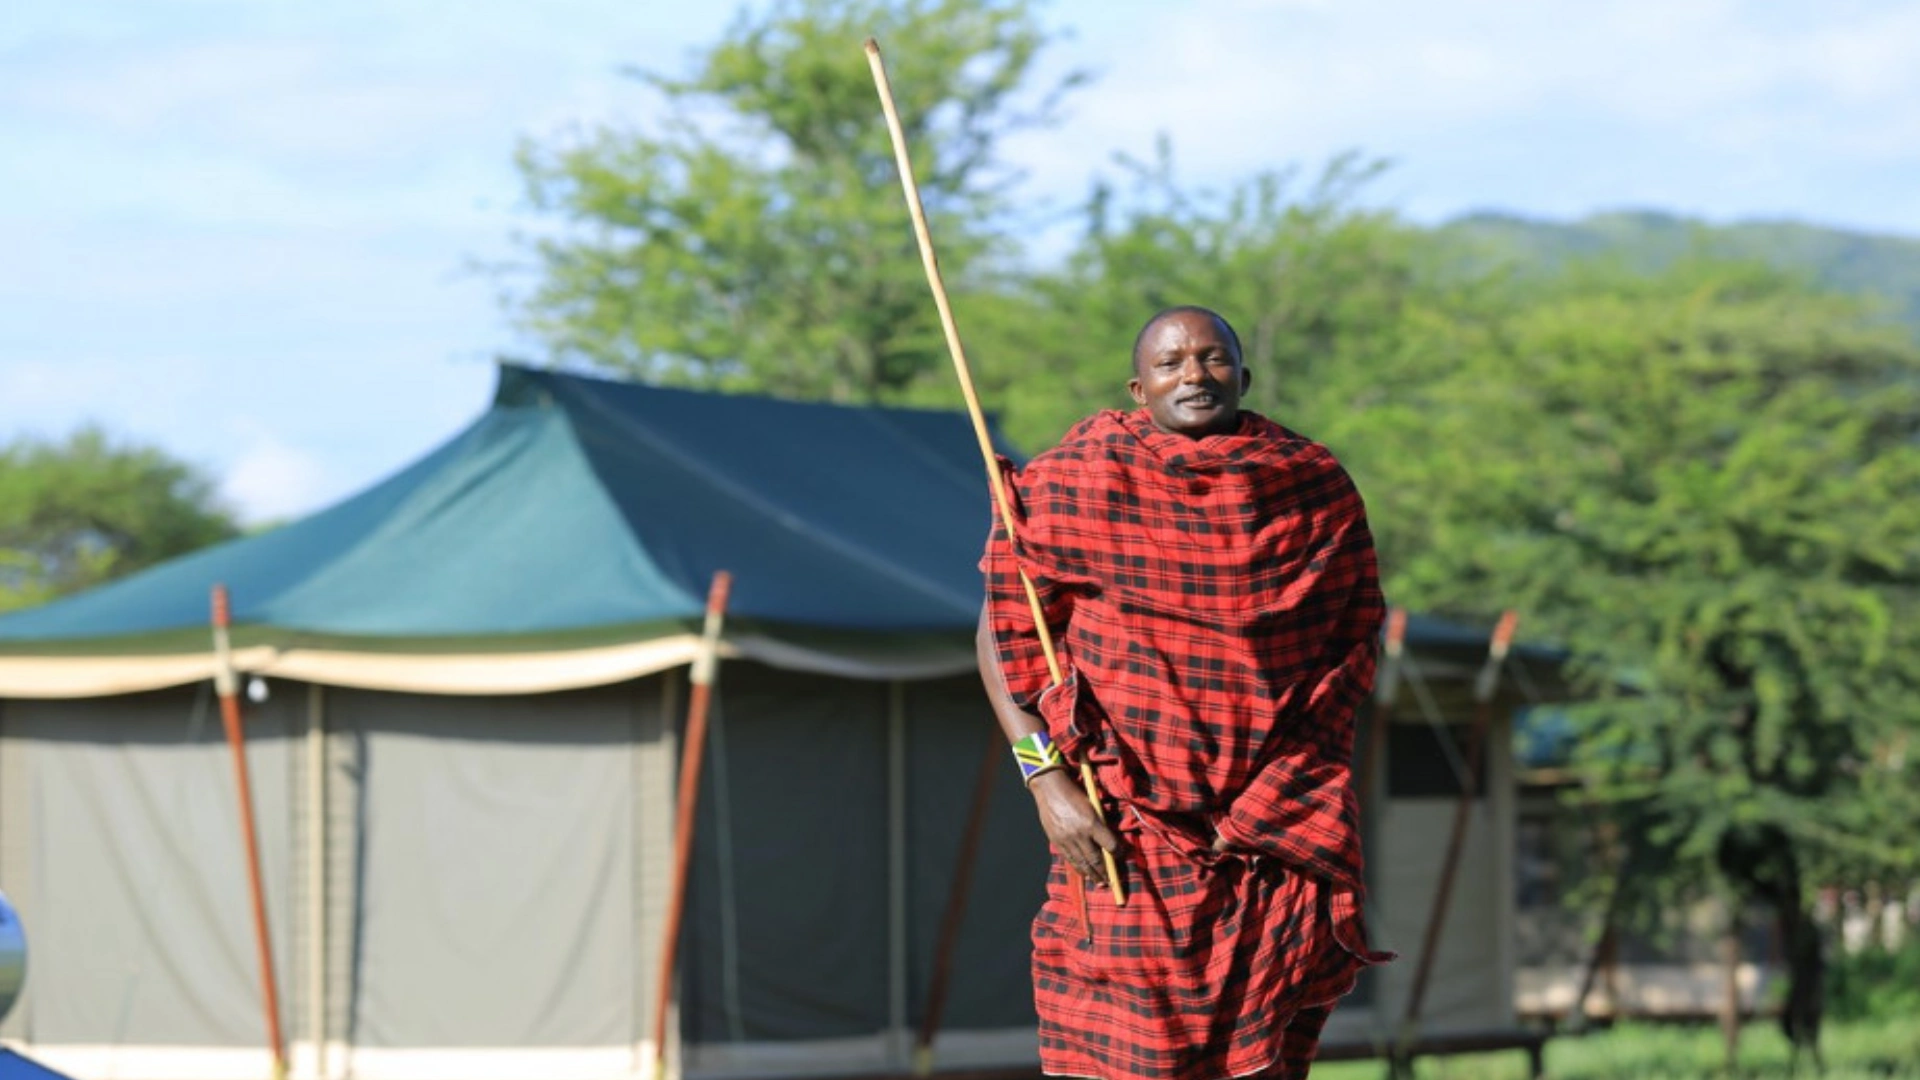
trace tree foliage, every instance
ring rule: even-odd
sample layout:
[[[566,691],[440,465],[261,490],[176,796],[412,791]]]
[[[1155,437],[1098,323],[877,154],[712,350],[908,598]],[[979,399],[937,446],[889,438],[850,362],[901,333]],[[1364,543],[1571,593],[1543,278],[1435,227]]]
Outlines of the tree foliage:
[[[1392,580],[1399,601],[1472,613],[1511,603],[1572,649],[1593,693],[1578,746],[1580,764],[1637,849],[1624,910],[1649,915],[1678,897],[1708,892],[1773,909],[1790,980],[1782,1024],[1796,1044],[1817,1043],[1824,961],[1808,909],[1813,882],[1914,881],[1920,874],[1920,764],[1911,751],[1920,711],[1920,346],[1856,301],[1820,293],[1763,266],[1688,262],[1657,276],[1575,272],[1514,303],[1453,372],[1422,387],[1433,455],[1400,461],[1393,487],[1422,497],[1394,502],[1414,542]]]
[[[101,430],[87,427],[58,442],[23,438],[0,448],[0,610],[26,606],[92,586],[238,534],[233,518],[215,499],[211,482],[196,470],[152,447],[114,443]]]
[[[1432,456],[1402,462],[1394,483],[1423,493],[1406,528],[1423,538],[1395,576],[1402,600],[1466,612],[1517,604],[1582,658],[1604,698],[1583,744],[1619,795],[1653,809],[1674,873],[1711,871],[1724,837],[1738,830],[1777,829],[1827,866],[1917,864],[1920,817],[1906,741],[1920,725],[1920,406],[1920,349],[1856,305],[1750,264],[1687,264],[1656,277],[1574,274],[1515,306],[1461,369],[1426,390]]]
[[[556,358],[657,381],[846,401],[891,400],[945,362],[944,348],[899,190],[892,153],[860,42],[870,35],[904,45],[887,57],[923,200],[939,240],[943,271],[962,288],[997,248],[991,225],[1004,209],[1008,176],[996,158],[997,142],[1010,132],[1046,119],[1052,97],[1024,92],[1045,35],[1028,4],[1001,0],[786,0],[759,16],[742,15],[684,78],[640,73],[664,98],[667,113],[645,129],[604,128],[575,143],[523,147],[519,162],[534,208],[565,220],[570,228],[534,244],[538,283],[520,304],[523,321]]]

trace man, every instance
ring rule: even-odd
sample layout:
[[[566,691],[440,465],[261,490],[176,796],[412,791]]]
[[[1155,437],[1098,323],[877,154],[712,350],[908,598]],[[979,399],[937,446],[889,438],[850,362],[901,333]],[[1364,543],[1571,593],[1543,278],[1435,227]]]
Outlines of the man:
[[[1043,1069],[1052,1076],[1201,1080],[1248,1076],[1305,1077],[1328,1011],[1366,964],[1390,958],[1368,950],[1361,921],[1362,869],[1350,767],[1355,706],[1371,689],[1382,602],[1360,495],[1326,448],[1238,406],[1251,381],[1236,334],[1217,313],[1184,306],[1156,314],[1136,338],[1129,389],[1140,410],[1095,414],[1020,471],[1005,468],[1016,515],[1014,544],[996,527],[982,563],[989,588],[978,641],[982,676],[1056,853],[1046,901],[1033,926],[1033,966]],[[1052,687],[1020,572],[1035,586],[1057,645],[1064,682]],[[1095,768],[1109,824],[1100,823],[1076,774],[1081,761]],[[1117,855],[1128,896],[1120,908],[1105,886],[1102,852]]]

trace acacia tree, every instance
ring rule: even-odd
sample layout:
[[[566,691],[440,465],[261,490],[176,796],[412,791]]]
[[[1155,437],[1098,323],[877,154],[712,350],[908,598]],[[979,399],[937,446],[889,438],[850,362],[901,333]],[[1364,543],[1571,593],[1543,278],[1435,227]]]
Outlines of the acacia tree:
[[[995,155],[1000,139],[1022,126],[1045,122],[1064,84],[1038,99],[1026,92],[1034,60],[1047,39],[1028,3],[1014,0],[787,0],[759,16],[742,15],[685,77],[639,73],[665,99],[666,115],[643,128],[604,128],[579,141],[522,148],[518,162],[534,208],[566,222],[559,235],[532,243],[539,282],[518,304],[523,323],[559,359],[656,381],[846,401],[890,401],[944,360],[941,332],[927,293],[861,42],[870,35],[899,44],[888,59],[919,182],[950,282],[960,288],[994,250],[992,224],[1006,208],[1007,174]]]
[[[1920,716],[1920,347],[1856,302],[1818,293],[1768,270],[1736,265],[1689,264],[1651,279],[1579,272],[1548,287],[1487,328],[1456,375],[1424,387],[1430,453],[1398,459],[1390,484],[1422,496],[1396,504],[1402,528],[1417,538],[1391,580],[1399,601],[1477,615],[1516,602],[1579,657],[1602,700],[1582,711],[1584,767],[1663,872],[1637,882],[1643,901],[1702,884],[1775,906],[1793,973],[1786,1017],[1798,1042],[1817,1032],[1819,952],[1806,915],[1808,881],[1920,873],[1920,759],[1910,751]]]
[[[215,499],[211,482],[198,471],[152,447],[115,443],[97,428],[84,428],[61,442],[22,438],[0,448],[0,610],[26,606],[89,587],[238,534],[233,518]]]

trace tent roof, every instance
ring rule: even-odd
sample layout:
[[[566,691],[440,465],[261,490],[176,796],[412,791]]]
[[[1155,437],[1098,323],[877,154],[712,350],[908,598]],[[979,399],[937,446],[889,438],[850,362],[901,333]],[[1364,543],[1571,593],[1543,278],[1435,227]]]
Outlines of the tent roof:
[[[191,555],[90,592],[0,619],[0,642],[102,640],[206,628],[210,585],[229,585],[237,623],[331,637],[379,639],[523,637],[696,618],[715,570],[734,573],[733,616],[792,625],[862,631],[970,628],[980,605],[976,561],[990,521],[984,473],[968,422],[960,413],[815,404],[670,390],[505,365],[493,407],[466,430],[399,474],[342,503],[292,524]]]
[[[529,654],[681,639],[694,627],[716,569],[735,576],[729,617],[742,631],[760,630],[767,659],[829,670],[859,652],[848,673],[879,674],[873,663],[951,669],[963,662],[956,633],[971,630],[981,601],[976,562],[990,522],[985,476],[972,428],[962,413],[896,408],[863,408],[676,390],[503,365],[493,406],[471,426],[397,475],[306,519],[181,558],[80,595],[0,618],[0,656],[89,657],[205,653],[210,588],[219,581],[232,591],[237,645],[389,659],[383,671],[336,676],[356,685],[393,685],[397,666],[421,667],[423,655]],[[155,673],[114,684],[127,689],[187,680],[185,671]],[[648,651],[650,667],[682,662],[679,651]],[[595,665],[593,679],[604,682],[623,662]],[[587,676],[554,672],[534,689]]]
[[[74,597],[0,617],[0,696],[66,696],[151,688],[207,677],[209,591],[217,581],[230,588],[242,667],[317,682],[451,693],[495,693],[603,683],[687,662],[708,584],[717,569],[734,574],[728,637],[738,652],[785,666],[873,677],[931,674],[966,668],[982,589],[975,565],[990,522],[987,486],[971,426],[960,412],[843,406],[675,390],[503,365],[493,406],[468,428],[403,471],[346,501],[286,526],[204,550]],[[1482,634],[1435,620],[1415,620],[1409,643],[1484,648]]]

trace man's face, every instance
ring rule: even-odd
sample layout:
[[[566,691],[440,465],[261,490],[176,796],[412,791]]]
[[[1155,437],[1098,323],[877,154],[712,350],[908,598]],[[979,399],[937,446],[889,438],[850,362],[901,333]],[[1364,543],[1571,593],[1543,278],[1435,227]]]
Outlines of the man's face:
[[[1197,312],[1177,312],[1158,321],[1142,338],[1135,359],[1135,374],[1127,386],[1135,402],[1147,408],[1154,425],[1166,433],[1195,437],[1235,430],[1240,399],[1251,381],[1230,338],[1215,319]]]

